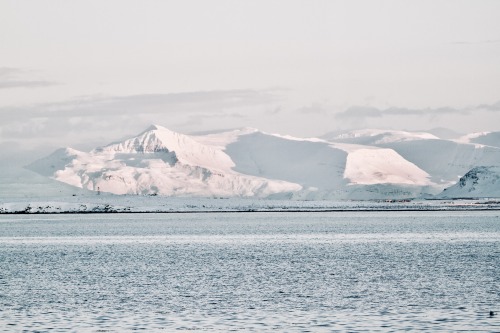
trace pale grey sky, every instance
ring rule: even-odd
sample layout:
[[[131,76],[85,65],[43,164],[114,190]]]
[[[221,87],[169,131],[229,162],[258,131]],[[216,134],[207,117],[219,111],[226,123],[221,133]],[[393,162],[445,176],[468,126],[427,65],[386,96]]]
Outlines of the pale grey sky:
[[[72,146],[85,148],[139,132],[153,122],[184,133],[224,128],[251,126],[270,132],[300,136],[316,136],[330,131],[363,127],[419,130],[436,127],[446,127],[462,132],[500,130],[500,1],[471,0],[317,1],[276,0],[254,1],[77,0],[39,1],[0,0],[0,147]]]

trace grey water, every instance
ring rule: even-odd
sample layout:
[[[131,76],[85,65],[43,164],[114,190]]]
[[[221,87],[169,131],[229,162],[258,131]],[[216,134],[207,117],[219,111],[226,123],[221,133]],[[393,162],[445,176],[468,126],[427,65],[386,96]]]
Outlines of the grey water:
[[[473,211],[469,212],[368,212],[127,214],[78,215],[0,215],[0,332],[128,332],[142,330],[147,332],[200,331],[372,332],[429,331],[500,332],[500,211]]]

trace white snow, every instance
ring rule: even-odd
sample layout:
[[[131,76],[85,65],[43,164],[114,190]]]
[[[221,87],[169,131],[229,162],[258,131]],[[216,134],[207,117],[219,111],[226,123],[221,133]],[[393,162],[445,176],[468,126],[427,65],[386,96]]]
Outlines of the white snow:
[[[356,210],[360,211],[383,210],[457,210],[485,209],[500,209],[500,201],[484,200],[430,200],[410,200],[348,201],[313,201],[309,200],[303,201],[282,199],[278,200],[234,198],[226,199],[192,197],[188,198],[132,195],[120,195],[104,194],[98,195],[94,193],[85,195],[53,197],[48,199],[36,198],[0,199],[0,214],[7,213],[108,213],[161,212],[165,213],[184,212],[257,211],[279,212],[284,211],[349,211]]]
[[[478,165],[500,165],[500,148],[439,139],[430,133],[380,130],[362,130],[350,132],[337,136],[337,141],[311,138],[303,139],[290,136],[265,133],[251,127],[202,135],[184,135],[155,124],[137,136],[93,150],[88,153],[69,148],[59,149],[51,155],[33,163],[28,167],[40,174],[82,189],[120,194],[155,194],[167,196],[224,197],[268,197],[304,199],[369,199],[417,197],[425,193],[436,194],[455,182],[469,170]]]
[[[467,134],[457,139],[457,142],[468,143],[474,142],[473,141],[473,140],[480,137],[485,136],[491,133],[492,132],[484,131],[482,132],[476,132]]]
[[[329,141],[336,142],[356,143],[368,145],[371,144],[375,145],[393,142],[409,141],[414,140],[418,140],[439,139],[435,135],[424,132],[412,132],[391,130],[371,129],[363,129],[361,130],[355,130],[340,134],[332,137],[328,137]]]
[[[95,149],[89,153],[62,150],[46,160],[34,163],[31,168],[42,174],[51,173],[47,169],[47,160],[54,159],[58,161],[58,169],[51,175],[54,179],[81,188],[118,194],[156,194],[172,196],[255,196],[260,197],[283,192],[293,192],[302,189],[300,185],[282,181],[241,174],[232,170],[234,164],[230,157],[222,151],[221,147],[203,144],[186,135],[173,132],[163,127],[155,125],[137,136],[118,143]],[[63,160],[66,164],[60,165]]]
[[[198,142],[205,145],[211,146],[218,149],[223,150],[229,144],[237,141],[240,136],[254,133],[259,132],[256,128],[247,127],[238,129],[216,133],[209,134],[203,135],[196,135],[191,137]]]
[[[358,149],[348,154],[344,176],[350,180],[352,184],[361,184],[365,185],[394,183],[395,184],[420,185],[422,186],[431,185],[428,174],[403,158],[392,149]]]
[[[154,125],[138,136],[124,141],[124,142],[113,144],[93,151],[94,154],[111,153],[109,154],[124,153],[139,153],[174,152],[177,159],[182,163],[200,166],[215,170],[230,170],[234,165],[229,157],[219,149],[200,143],[189,136],[171,131],[161,126]]]
[[[500,148],[500,132],[477,132],[473,133],[460,137],[456,142],[469,143],[473,143],[477,145],[485,145]]]
[[[408,161],[416,165],[430,175],[430,180],[438,186],[446,187],[452,185],[463,175],[469,170],[478,165],[500,165],[500,148],[486,146],[473,144],[458,143],[450,140],[415,140],[417,141],[396,142],[383,145],[383,147],[390,148],[395,151]]]
[[[469,171],[454,185],[444,190],[438,197],[443,198],[460,198],[493,197],[500,197],[500,166],[480,166],[474,168]]]

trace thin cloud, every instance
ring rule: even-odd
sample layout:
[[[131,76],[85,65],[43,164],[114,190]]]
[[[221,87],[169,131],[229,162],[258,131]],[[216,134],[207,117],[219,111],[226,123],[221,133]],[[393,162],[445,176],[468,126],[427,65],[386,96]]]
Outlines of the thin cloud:
[[[500,111],[500,101],[493,104],[484,104],[473,107],[461,108],[444,107],[436,108],[413,109],[401,107],[394,107],[383,109],[373,107],[361,106],[353,106],[342,112],[336,114],[335,117],[339,119],[371,118],[379,118],[387,116],[429,116],[433,117],[441,115],[447,115],[451,114],[462,115],[470,114],[473,110],[481,110],[493,112]]]
[[[58,140],[66,146],[68,140],[78,142],[89,137],[97,137],[103,133],[108,138],[115,137],[124,131],[133,132],[140,130],[153,123],[158,123],[173,126],[174,130],[185,127],[192,131],[205,122],[223,122],[229,126],[241,119],[245,118],[248,112],[264,112],[275,102],[282,99],[276,90],[223,90],[219,91],[206,91],[166,94],[149,94],[125,96],[89,96],[62,102],[12,107],[0,107],[0,113],[2,120],[0,127],[0,141],[15,137],[21,140]]]
[[[0,78],[10,78],[22,72],[22,70],[17,68],[7,67],[0,67]]]
[[[210,121],[215,121],[220,122],[226,119],[244,119],[248,117],[242,113],[236,112],[230,112],[226,113],[220,112],[219,113],[209,114],[190,114],[188,118],[184,121],[178,124],[177,123],[177,127],[182,128],[190,128],[194,125],[199,126],[203,125]]]
[[[337,113],[335,117],[340,119],[349,118],[372,118],[381,117],[384,113],[379,109],[372,107],[358,106],[354,106],[349,108],[343,112],[339,113]]]
[[[0,89],[15,88],[31,88],[46,87],[55,85],[57,83],[46,81],[29,81],[17,80],[13,80],[11,81],[0,81]]]
[[[271,109],[266,112],[267,115],[276,115],[283,111],[282,110],[281,106],[276,106],[278,107],[275,107]]]
[[[500,39],[494,39],[492,40],[474,41],[459,41],[451,42],[451,44],[456,45],[469,45],[488,44],[495,44],[500,43]]]
[[[482,104],[477,107],[479,109],[485,110],[488,111],[500,111],[500,101],[497,102],[493,104]]]
[[[46,87],[56,85],[56,83],[54,82],[42,80],[33,80],[23,79],[22,76],[25,76],[26,71],[18,68],[0,67],[0,89],[17,88],[31,88]]]
[[[167,114],[183,112],[211,113],[218,111],[243,107],[250,107],[268,104],[279,100],[279,96],[274,91],[260,90],[223,90],[219,91],[205,91],[167,94],[148,94],[124,96],[88,96],[63,102],[49,103],[20,107],[0,107],[0,112],[5,114],[9,113],[12,116],[6,118],[33,117],[60,117],[77,116],[82,117],[124,115],[151,114]]]
[[[300,113],[305,114],[325,114],[328,112],[327,111],[322,105],[315,103],[314,103],[311,105],[302,107],[296,110]]]

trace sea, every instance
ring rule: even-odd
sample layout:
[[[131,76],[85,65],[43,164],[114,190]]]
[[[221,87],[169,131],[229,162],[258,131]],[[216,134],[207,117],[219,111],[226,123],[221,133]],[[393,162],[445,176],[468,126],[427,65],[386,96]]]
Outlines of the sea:
[[[428,211],[408,212],[269,212],[126,214],[78,214],[0,215],[0,332],[343,332],[399,332],[403,331],[470,332],[500,332],[500,211]]]

